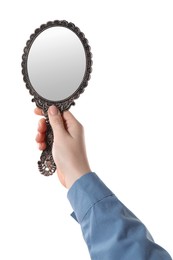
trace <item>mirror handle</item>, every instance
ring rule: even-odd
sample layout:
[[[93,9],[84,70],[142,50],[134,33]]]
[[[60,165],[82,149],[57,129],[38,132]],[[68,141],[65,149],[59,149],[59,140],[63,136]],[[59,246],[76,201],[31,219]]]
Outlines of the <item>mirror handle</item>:
[[[45,176],[49,176],[53,174],[56,170],[56,166],[52,155],[53,135],[53,132],[48,119],[48,117],[46,114],[46,123],[47,127],[46,134],[46,149],[44,150],[43,151],[40,157],[40,161],[38,161],[38,168],[41,174],[43,174]]]

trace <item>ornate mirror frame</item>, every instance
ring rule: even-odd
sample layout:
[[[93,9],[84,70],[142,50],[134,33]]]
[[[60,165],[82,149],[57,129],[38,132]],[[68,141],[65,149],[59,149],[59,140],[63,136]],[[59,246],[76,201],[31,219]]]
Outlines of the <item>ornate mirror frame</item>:
[[[36,106],[40,108],[46,113],[48,109],[48,107],[52,105],[56,105],[60,110],[62,112],[69,109],[71,105],[75,105],[74,100],[78,98],[88,84],[88,82],[90,78],[90,74],[92,71],[92,55],[90,51],[90,46],[88,45],[88,41],[85,37],[84,33],[81,32],[79,28],[74,25],[73,23],[65,21],[66,20],[56,20],[54,21],[50,21],[45,24],[41,24],[40,28],[37,28],[33,34],[31,34],[30,38],[26,43],[26,45],[23,52],[22,59],[22,69],[23,79],[26,85],[26,88],[29,90],[30,94],[34,96],[35,97],[31,100],[36,103]],[[74,32],[79,38],[81,41],[83,45],[85,51],[86,59],[86,69],[85,74],[83,80],[78,88],[71,96],[66,99],[58,101],[51,101],[44,98],[39,95],[35,90],[30,81],[28,73],[27,66],[28,55],[31,47],[34,41],[39,35],[41,33],[45,30],[52,27],[57,27],[55,26],[59,26],[67,28]]]

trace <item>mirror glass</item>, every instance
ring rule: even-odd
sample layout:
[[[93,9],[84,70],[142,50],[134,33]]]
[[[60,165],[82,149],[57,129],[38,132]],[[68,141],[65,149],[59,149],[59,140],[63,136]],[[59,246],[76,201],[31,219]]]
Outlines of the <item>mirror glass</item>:
[[[66,99],[74,93],[80,86],[83,80],[85,74],[86,68],[86,55],[85,50],[81,41],[77,35],[74,32],[67,28],[59,26],[55,26],[47,29],[38,35],[32,44],[29,51],[27,65],[27,70],[29,79],[32,86],[39,95],[44,98],[51,101],[58,101]]]

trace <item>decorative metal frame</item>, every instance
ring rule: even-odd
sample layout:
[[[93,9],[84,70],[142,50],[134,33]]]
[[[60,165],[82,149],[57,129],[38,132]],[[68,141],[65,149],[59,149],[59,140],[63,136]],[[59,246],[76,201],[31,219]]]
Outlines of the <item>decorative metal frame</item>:
[[[62,112],[69,109],[71,105],[74,105],[74,100],[78,98],[88,84],[88,80],[90,79],[90,74],[92,71],[92,55],[90,51],[90,46],[88,45],[88,41],[85,37],[84,33],[81,32],[79,28],[74,25],[73,23],[65,21],[66,20],[57,20],[53,21],[50,21],[45,24],[42,24],[39,29],[38,27],[33,34],[31,34],[30,38],[26,43],[22,57],[22,69],[23,79],[26,84],[26,88],[29,90],[30,94],[34,96],[35,97],[31,100],[36,103],[37,107],[41,108],[45,113],[46,113],[50,105],[56,105]],[[35,90],[30,81],[28,73],[27,66],[28,55],[31,47],[34,41],[38,36],[41,33],[45,30],[51,27],[56,27],[54,26],[59,26],[68,28],[72,31],[78,36],[82,43],[85,51],[86,59],[86,69],[85,74],[83,80],[78,88],[71,96],[66,99],[62,100],[52,101],[46,99],[40,96]]]
[[[69,109],[72,105],[76,105],[75,104],[74,100],[78,98],[80,94],[84,92],[85,89],[88,84],[92,70],[92,55],[90,51],[90,47],[88,41],[85,37],[84,33],[81,32],[79,28],[72,23],[65,20],[56,20],[54,21],[50,21],[45,24],[42,24],[39,28],[38,27],[32,35],[31,33],[30,39],[26,43],[26,45],[23,51],[22,60],[21,64],[22,68],[23,79],[30,94],[33,96],[32,101],[36,103],[36,106],[43,110],[44,114],[46,118],[47,127],[46,140],[47,145],[46,150],[43,151],[38,164],[39,169],[42,174],[46,176],[52,175],[56,171],[56,166],[53,160],[52,153],[53,135],[52,130],[49,123],[47,112],[49,106],[54,105],[62,112]],[[33,43],[40,33],[47,29],[53,27],[57,27],[55,26],[59,26],[67,28],[74,32],[78,36],[82,43],[85,51],[86,59],[86,67],[85,74],[81,83],[77,90],[73,94],[67,98],[62,100],[52,101],[46,99],[39,95],[35,90],[30,81],[27,68],[27,64],[29,52]]]

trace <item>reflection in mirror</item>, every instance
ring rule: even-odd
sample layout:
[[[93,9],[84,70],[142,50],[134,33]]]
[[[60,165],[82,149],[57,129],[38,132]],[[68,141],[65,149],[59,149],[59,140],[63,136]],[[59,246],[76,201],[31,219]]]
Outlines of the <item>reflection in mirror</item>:
[[[70,108],[70,106],[74,104],[74,99],[78,98],[87,85],[90,78],[92,63],[92,57],[89,44],[84,34],[72,23],[65,21],[57,21],[49,22],[40,26],[30,37],[26,44],[22,58],[22,72],[24,81],[30,93],[33,97],[32,101],[36,102],[36,106],[42,109],[46,118],[47,125],[46,142],[46,149],[42,152],[38,166],[41,173],[46,176],[52,175],[56,171],[56,166],[53,159],[52,154],[53,133],[48,120],[47,111],[49,107],[53,104],[57,106],[61,112]]]

